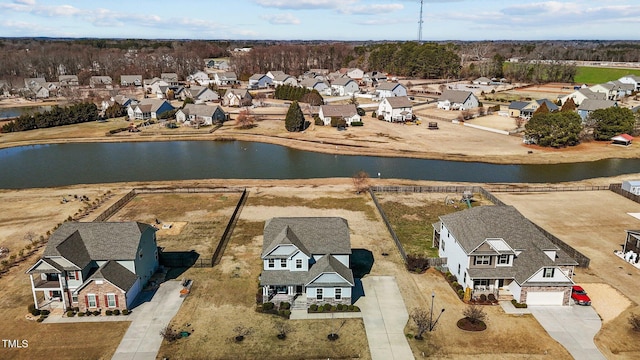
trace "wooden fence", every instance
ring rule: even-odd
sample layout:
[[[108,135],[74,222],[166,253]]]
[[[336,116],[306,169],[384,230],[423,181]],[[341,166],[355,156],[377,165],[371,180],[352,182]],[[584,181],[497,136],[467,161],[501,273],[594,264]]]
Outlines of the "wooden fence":
[[[369,192],[373,200],[375,205],[379,212],[388,230],[396,245],[405,264],[407,264],[408,259],[403,247],[384,212],[375,195],[374,190],[370,187]]]
[[[246,188],[244,189],[233,213],[229,221],[214,253],[211,260],[212,266],[213,266],[219,263],[229,240],[231,236],[232,231],[236,224],[238,215],[246,200],[247,194]]]

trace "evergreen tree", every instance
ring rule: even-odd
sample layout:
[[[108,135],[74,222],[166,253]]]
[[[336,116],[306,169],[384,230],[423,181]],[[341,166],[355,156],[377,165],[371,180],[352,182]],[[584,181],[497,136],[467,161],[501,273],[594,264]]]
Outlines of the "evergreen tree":
[[[577,113],[565,112],[550,113],[534,115],[525,126],[525,135],[529,138],[535,139],[538,145],[546,147],[559,147],[574,146],[579,144],[579,136],[582,129],[581,118]]]
[[[543,102],[533,114],[534,116],[540,114],[546,114],[550,112],[546,104],[546,102]]]
[[[577,108],[573,98],[568,98],[562,106],[561,108],[561,112],[575,112]]]
[[[629,108],[612,107],[608,108],[595,110],[590,116],[590,120],[594,122],[594,138],[597,140],[609,140],[614,136],[633,132],[635,125],[635,118],[633,113]]]
[[[304,115],[297,101],[293,101],[288,110],[285,120],[285,127],[287,131],[292,132],[302,131],[304,128],[305,118],[304,120]]]

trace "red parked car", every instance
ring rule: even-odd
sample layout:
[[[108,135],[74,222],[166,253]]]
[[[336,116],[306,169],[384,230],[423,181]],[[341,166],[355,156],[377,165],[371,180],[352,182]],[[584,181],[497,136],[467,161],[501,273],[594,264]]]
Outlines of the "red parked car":
[[[582,305],[586,306],[591,305],[591,301],[585,290],[580,286],[576,285],[575,285],[573,286],[572,287],[572,291],[571,298],[574,300],[575,304]]]

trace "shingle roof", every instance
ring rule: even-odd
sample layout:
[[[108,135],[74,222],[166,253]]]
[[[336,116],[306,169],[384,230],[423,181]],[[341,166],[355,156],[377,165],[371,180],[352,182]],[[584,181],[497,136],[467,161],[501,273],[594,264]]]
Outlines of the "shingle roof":
[[[529,104],[528,102],[518,101],[515,101],[511,102],[508,108],[509,109],[521,110]]]
[[[501,238],[519,254],[514,260],[512,267],[485,269],[469,269],[469,276],[474,277],[512,277],[521,285],[543,266],[576,265],[577,263],[541,233],[538,228],[521,214],[512,206],[480,206],[439,217],[442,222],[467,254],[477,247],[488,238]],[[557,252],[555,261],[545,254],[544,250]]]
[[[305,284],[306,286],[323,273],[336,273],[346,280],[349,286],[353,286],[355,284],[352,271],[334,257],[330,255],[325,255],[316,262],[309,270],[307,280]],[[343,286],[348,285],[343,282],[338,282],[332,283],[322,282],[322,286]]]
[[[395,89],[396,87],[400,86],[404,88],[404,87],[402,84],[390,82],[383,82],[379,84],[377,88],[379,90],[387,90],[391,91]]]
[[[158,110],[164,103],[169,103],[165,101],[167,100],[160,99],[146,98],[147,99],[142,99],[138,104],[138,105],[143,112],[153,112]]]
[[[212,106],[197,104],[187,104],[181,111],[187,115],[192,115],[204,117],[212,117],[215,112],[220,106]]]
[[[586,99],[579,105],[578,110],[590,111],[594,111],[599,109],[603,109],[615,106],[616,102],[612,100],[602,100]]]
[[[352,104],[348,104],[344,105],[321,105],[322,112],[325,117],[348,117],[355,116],[357,113],[356,105]]]
[[[293,231],[290,226],[286,225],[279,234],[275,236],[270,244],[266,247],[263,246],[264,251],[263,252],[262,257],[267,257],[269,253],[279,245],[284,244],[291,244],[295,246],[302,252],[308,256],[312,255],[309,251],[304,244]]]
[[[473,95],[473,93],[469,91],[455,90],[450,90],[446,89],[448,90],[444,90],[438,100],[441,101],[449,100],[452,103],[464,103],[469,97]]]
[[[600,100],[605,100],[606,98],[606,94],[598,92],[593,91],[588,88],[584,88],[577,91],[584,95],[587,99]]]
[[[100,279],[104,279],[126,292],[132,287],[137,280],[137,276],[129,270],[115,261],[108,261],[100,267],[94,274],[89,277],[85,283],[86,285],[91,280]]]
[[[256,74],[252,75],[249,79],[250,80],[259,80],[266,76],[265,74]]]
[[[135,259],[142,233],[148,229],[154,229],[150,225],[137,222],[90,222],[86,223],[76,222],[64,222],[49,238],[43,257],[51,257],[60,256],[81,262],[86,260],[87,254],[91,260],[131,260]],[[81,244],[84,245],[85,250],[75,248]]]
[[[396,97],[389,97],[385,98],[391,106],[393,108],[410,108],[414,105],[413,104],[410,99],[406,96],[400,96]]]
[[[283,229],[287,227],[295,234],[298,239],[311,254],[351,254],[350,236],[347,220],[337,217],[277,217],[266,221],[264,229],[263,254],[269,249],[276,238],[281,234]]]
[[[356,82],[352,79],[347,77],[340,77],[342,78],[335,79],[332,83],[331,85],[341,86],[345,86],[350,82]]]
[[[178,77],[177,73],[161,73],[161,75],[160,77],[162,80],[175,82],[178,81]]]

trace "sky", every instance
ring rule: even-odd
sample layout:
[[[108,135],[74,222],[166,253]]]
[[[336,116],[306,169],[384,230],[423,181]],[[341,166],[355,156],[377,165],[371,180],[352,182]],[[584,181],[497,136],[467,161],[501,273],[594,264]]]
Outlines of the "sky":
[[[147,0],[68,0],[64,1],[40,0],[0,0],[0,37],[74,37],[113,38],[179,39],[248,40],[418,40],[420,0]],[[504,0],[424,0],[422,39],[426,41],[467,40],[638,40],[640,35],[640,0],[578,0],[568,1]]]

